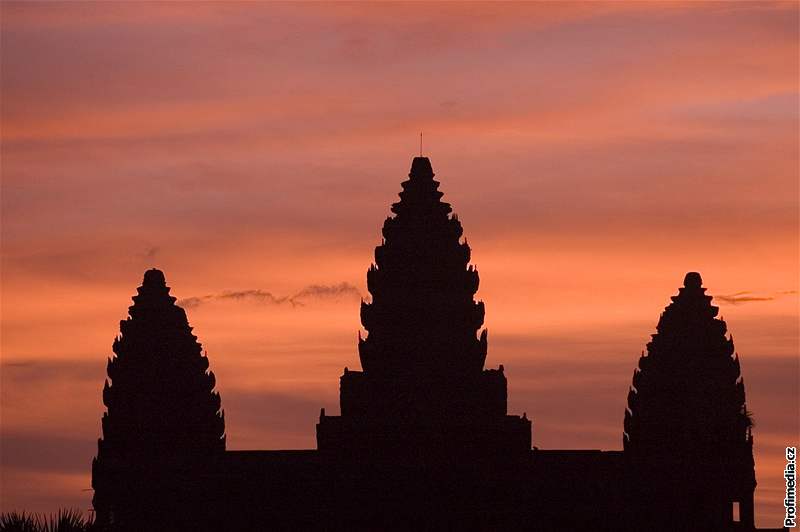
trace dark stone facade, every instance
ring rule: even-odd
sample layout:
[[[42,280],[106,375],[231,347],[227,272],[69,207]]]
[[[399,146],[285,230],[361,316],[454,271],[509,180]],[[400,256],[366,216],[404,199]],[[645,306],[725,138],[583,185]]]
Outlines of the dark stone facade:
[[[440,201],[441,195],[428,158],[415,157],[408,180],[402,183],[401,201],[391,206],[395,216],[386,219],[383,229],[384,242],[375,249],[375,262],[367,272],[367,286],[373,298],[371,303],[361,302],[361,320],[369,335],[358,343],[363,372],[346,370],[341,378],[340,416],[321,416],[317,429],[318,448],[322,451],[383,455],[401,453],[451,454],[454,449],[479,455],[523,455],[531,450],[531,422],[525,418],[507,415],[507,384],[502,365],[498,370],[484,370],[487,347],[487,333],[476,334],[484,322],[484,304],[472,299],[480,284],[477,270],[469,265],[470,249],[466,242],[461,242],[462,226],[448,204]]]
[[[225,452],[224,420],[219,393],[214,392],[215,376],[208,369],[209,363],[189,324],[184,310],[176,305],[161,271],[152,269],[146,272],[127,319],[120,322],[120,334],[113,342],[114,357],[108,360],[107,371],[111,384],[106,380],[103,391],[103,401],[107,408],[102,420],[103,438],[98,441],[98,456],[93,462],[94,504],[99,522],[157,521],[163,515],[165,502],[158,492],[173,481],[170,475],[164,475],[165,467],[191,472],[203,469],[209,460],[218,460]]]
[[[698,528],[719,529],[732,519],[732,501],[738,504],[741,522],[753,524],[753,492],[756,484],[754,475],[752,421],[745,403],[744,383],[732,338],[728,338],[726,322],[717,318],[718,308],[712,305],[699,273],[691,272],[685,276],[684,285],[663,312],[654,335],[634,374],[624,418],[623,446],[634,466],[641,496],[648,503],[638,505],[644,520],[656,519],[658,515],[678,516],[698,524]],[[674,493],[681,493],[680,501],[673,500]]]
[[[182,311],[167,294],[161,273],[150,270],[113,350],[119,358],[108,366],[113,385],[104,392],[108,412],[93,475],[98,522],[115,530],[608,530],[752,530],[752,500],[755,484],[749,416],[744,405],[744,389],[732,344],[696,274],[688,274],[683,288],[666,309],[634,379],[625,416],[624,451],[548,451],[531,448],[531,423],[526,417],[507,414],[507,383],[503,368],[484,369],[487,346],[483,303],[474,301],[479,281],[459,221],[442,199],[428,158],[418,157],[383,229],[384,239],[366,276],[373,301],[362,303],[361,320],[369,335],[358,342],[362,371],[345,370],[340,380],[340,416],[321,414],[317,428],[317,451],[224,451],[223,425],[212,375]],[[169,368],[150,382],[132,361],[123,371],[123,357]],[[193,413],[182,420],[173,415],[177,403]],[[142,422],[125,422],[124,411],[137,412]],[[169,414],[160,421],[146,421],[163,407]],[[733,504],[740,504],[741,523],[733,523]],[[185,353],[187,362],[174,363],[172,353]]]

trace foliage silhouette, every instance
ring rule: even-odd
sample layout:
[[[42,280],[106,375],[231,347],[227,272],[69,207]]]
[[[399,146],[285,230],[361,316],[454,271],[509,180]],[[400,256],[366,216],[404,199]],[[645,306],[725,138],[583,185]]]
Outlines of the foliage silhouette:
[[[91,514],[87,519],[78,509],[59,509],[57,513],[49,515],[41,514],[31,514],[12,512],[0,514],[0,532],[89,532],[94,530],[94,519]]]

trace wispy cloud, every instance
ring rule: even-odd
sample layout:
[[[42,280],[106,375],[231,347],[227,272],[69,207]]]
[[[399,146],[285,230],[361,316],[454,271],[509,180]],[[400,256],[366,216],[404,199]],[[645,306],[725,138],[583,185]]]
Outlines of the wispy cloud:
[[[142,252],[141,256],[146,259],[153,259],[157,256],[161,249],[157,246],[149,246]]]
[[[321,285],[315,284],[306,286],[299,291],[291,295],[276,295],[271,292],[259,289],[252,289],[237,291],[226,291],[216,294],[190,297],[178,300],[177,304],[186,308],[195,308],[205,303],[216,301],[229,301],[252,302],[277,305],[288,304],[294,307],[303,306],[305,301],[309,299],[333,299],[343,297],[362,297],[358,289],[349,283],[343,282],[335,285]]]
[[[41,457],[49,476],[34,471],[37,456],[60,451],[85,465],[90,455],[67,442],[35,444],[34,435],[96,438],[102,410],[100,394],[113,334],[143,269],[159,264],[186,307],[201,307],[191,320],[209,351],[229,418],[228,430],[233,448],[313,447],[313,421],[321,405],[334,408],[341,365],[356,366],[357,289],[334,284],[345,279],[359,287],[389,203],[395,199],[422,128],[445,196],[463,218],[481,270],[481,298],[487,302],[491,365],[506,364],[511,410],[538,420],[534,440],[540,447],[618,448],[625,397],[638,353],[687,265],[706,274],[708,285],[730,287],[718,298],[742,355],[749,405],[759,418],[759,435],[778,437],[786,430],[786,407],[797,395],[798,300],[777,290],[797,287],[797,3],[576,3],[375,5],[219,4],[4,3],[2,21],[3,97],[2,270],[2,436],[11,435],[0,473],[2,504],[37,510],[73,502],[90,480],[68,481],[60,456]],[[782,490],[781,468],[760,467],[759,494]],[[757,510],[762,527],[784,513],[777,497]],[[236,395],[234,385],[261,392],[291,396]],[[345,312],[316,312],[325,302],[352,309]],[[757,444],[757,462],[772,458]],[[317,279],[333,286],[307,286]]]
[[[714,299],[724,304],[737,305],[745,303],[756,302],[772,301],[780,297],[787,295],[792,295],[797,294],[797,290],[789,290],[787,291],[781,291],[768,294],[757,294],[747,291],[743,291],[728,295],[715,295]]]

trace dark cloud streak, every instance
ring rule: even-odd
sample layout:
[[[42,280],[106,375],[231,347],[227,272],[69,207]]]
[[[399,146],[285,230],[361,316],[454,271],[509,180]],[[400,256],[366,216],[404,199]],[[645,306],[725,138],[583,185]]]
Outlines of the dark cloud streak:
[[[747,291],[743,291],[728,295],[715,295],[714,299],[724,304],[737,305],[744,303],[772,301],[782,296],[797,294],[797,291],[793,290],[786,291],[781,291],[766,295],[755,295],[751,292]]]
[[[253,289],[237,291],[226,291],[216,294],[189,297],[179,300],[177,304],[186,308],[195,308],[206,303],[216,301],[232,301],[243,302],[248,301],[276,305],[289,304],[293,307],[304,306],[304,300],[311,299],[333,299],[347,296],[362,297],[360,291],[354,286],[345,282],[333,285],[308,285],[292,295],[284,296],[277,296],[270,292],[259,289]]]

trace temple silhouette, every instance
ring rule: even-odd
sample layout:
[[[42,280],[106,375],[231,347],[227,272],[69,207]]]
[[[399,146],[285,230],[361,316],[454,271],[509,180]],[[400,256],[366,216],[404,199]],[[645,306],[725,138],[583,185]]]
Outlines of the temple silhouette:
[[[623,420],[623,450],[543,450],[532,446],[532,420],[507,412],[507,382],[503,367],[485,369],[488,341],[483,325],[485,306],[473,299],[480,282],[458,219],[442,199],[429,159],[417,156],[383,227],[383,240],[366,275],[372,302],[361,302],[361,322],[369,334],[358,342],[361,371],[345,368],[340,380],[340,415],[319,414],[316,450],[266,451],[225,451],[224,416],[208,361],[159,269],[148,270],[114,344],[102,397],[107,408],[102,420],[103,435],[92,466],[95,510],[99,527],[111,530],[489,530],[705,531],[754,529],[753,500],[755,481],[750,413],[746,410],[744,386],[732,340],[696,273],[687,274],[677,296],[667,306],[633,376]]]

